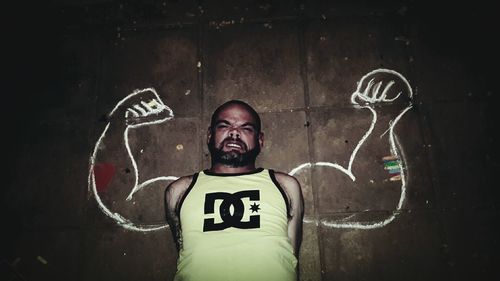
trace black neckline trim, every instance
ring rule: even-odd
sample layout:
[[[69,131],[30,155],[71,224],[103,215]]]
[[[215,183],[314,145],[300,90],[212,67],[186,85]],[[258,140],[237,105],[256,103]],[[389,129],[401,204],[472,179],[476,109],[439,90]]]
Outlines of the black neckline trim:
[[[211,172],[207,169],[202,171],[204,172],[204,174],[212,176],[219,176],[223,177],[232,176],[237,176],[254,174],[262,172],[265,169],[263,168],[258,168],[252,171],[240,173],[219,173]]]

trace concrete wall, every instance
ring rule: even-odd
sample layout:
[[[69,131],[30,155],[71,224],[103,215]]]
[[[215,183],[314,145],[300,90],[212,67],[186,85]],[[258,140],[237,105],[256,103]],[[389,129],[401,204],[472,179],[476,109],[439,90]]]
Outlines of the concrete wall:
[[[169,230],[164,223],[163,189],[174,178],[209,167],[209,156],[205,140],[210,113],[226,99],[243,99],[255,107],[262,117],[266,144],[257,164],[296,175],[302,186],[306,207],[300,263],[301,280],[465,280],[498,277],[499,200],[496,182],[499,165],[495,122],[497,94],[494,9],[481,3],[426,6],[410,1],[328,3],[323,1],[131,1],[56,1],[50,6],[27,4],[7,9],[6,62],[7,77],[3,97],[7,180],[2,189],[3,227],[1,280],[170,280],[175,272],[176,250]],[[124,117],[134,105],[154,100],[169,107],[143,118]],[[370,79],[384,88],[394,82],[384,99],[373,89],[366,91]],[[386,156],[396,156],[396,171],[387,170]],[[150,183],[140,187],[130,200],[125,200],[136,185],[151,179]],[[351,94],[357,93],[358,106],[352,103]]]

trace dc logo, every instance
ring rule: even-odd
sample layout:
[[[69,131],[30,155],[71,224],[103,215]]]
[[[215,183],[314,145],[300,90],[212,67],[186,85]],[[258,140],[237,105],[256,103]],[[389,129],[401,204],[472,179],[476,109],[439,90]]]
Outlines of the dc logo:
[[[220,223],[215,223],[215,218],[206,218],[204,222],[203,232],[213,231],[219,231],[231,227],[243,229],[260,228],[260,215],[253,215],[249,216],[249,221],[242,221],[245,210],[244,204],[241,198],[248,198],[252,201],[256,201],[260,200],[259,190],[247,190],[234,193],[234,194],[224,192],[206,193],[205,200],[204,211],[205,215],[210,214],[214,214],[215,204],[215,200],[222,200],[219,211],[222,222]],[[260,209],[258,204],[254,203],[252,204],[250,209],[252,213],[256,212]],[[229,209],[233,206],[233,212]]]

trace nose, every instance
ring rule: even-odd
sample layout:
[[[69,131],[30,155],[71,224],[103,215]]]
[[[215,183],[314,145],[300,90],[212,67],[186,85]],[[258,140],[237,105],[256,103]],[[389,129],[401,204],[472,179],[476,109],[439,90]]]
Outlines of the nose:
[[[240,135],[239,131],[235,128],[231,128],[229,132],[229,136],[232,138],[240,138]]]

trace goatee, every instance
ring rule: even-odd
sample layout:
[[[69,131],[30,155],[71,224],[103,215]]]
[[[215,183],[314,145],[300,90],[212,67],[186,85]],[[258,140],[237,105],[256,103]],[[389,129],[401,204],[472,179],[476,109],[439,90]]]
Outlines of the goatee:
[[[255,163],[257,157],[260,152],[260,146],[258,145],[254,148],[250,150],[243,153],[236,151],[223,151],[223,148],[216,148],[214,142],[211,140],[208,145],[211,156],[212,165],[218,163],[226,166],[235,168],[238,167],[242,167],[250,164]],[[226,142],[224,141],[221,143],[223,144]]]

